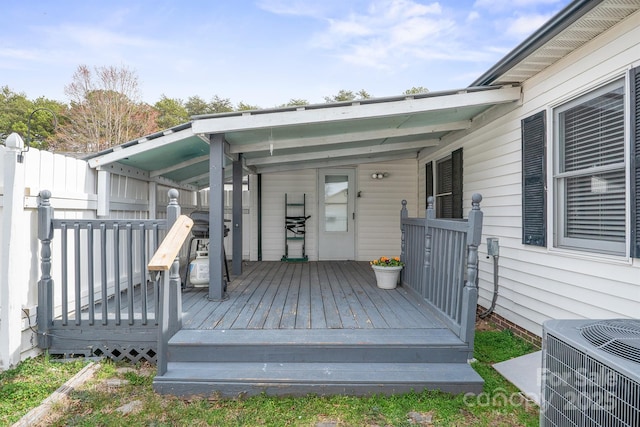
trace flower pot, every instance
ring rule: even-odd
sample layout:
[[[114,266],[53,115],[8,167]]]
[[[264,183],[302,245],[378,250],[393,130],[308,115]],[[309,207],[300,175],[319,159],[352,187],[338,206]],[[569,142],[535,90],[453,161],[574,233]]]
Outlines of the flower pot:
[[[377,282],[377,286],[382,289],[394,289],[397,285],[399,280],[399,276],[403,266],[389,267],[384,267],[372,265],[372,269],[374,270],[376,277]]]

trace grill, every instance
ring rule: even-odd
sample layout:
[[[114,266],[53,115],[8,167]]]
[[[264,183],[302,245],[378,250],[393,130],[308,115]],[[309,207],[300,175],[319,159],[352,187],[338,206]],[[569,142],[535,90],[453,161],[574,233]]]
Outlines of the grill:
[[[182,287],[186,287],[187,285],[189,274],[189,265],[192,261],[193,243],[196,242],[196,251],[208,248],[209,242],[209,211],[203,210],[195,210],[188,215],[193,220],[193,225],[191,231],[192,236],[189,241],[187,252],[187,267],[185,271],[182,283]],[[223,254],[225,265],[225,274],[227,281],[230,281],[229,273],[225,251],[223,246]],[[230,230],[225,223],[224,228],[224,237],[227,237]],[[230,221],[225,219],[225,222]]]

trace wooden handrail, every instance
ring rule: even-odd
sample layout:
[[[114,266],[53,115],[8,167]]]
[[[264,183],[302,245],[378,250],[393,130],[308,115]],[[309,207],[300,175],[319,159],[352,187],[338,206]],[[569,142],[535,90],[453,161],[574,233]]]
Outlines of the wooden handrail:
[[[149,271],[167,271],[169,270],[185,240],[186,240],[193,225],[193,220],[185,215],[180,215],[165,237],[147,266]]]

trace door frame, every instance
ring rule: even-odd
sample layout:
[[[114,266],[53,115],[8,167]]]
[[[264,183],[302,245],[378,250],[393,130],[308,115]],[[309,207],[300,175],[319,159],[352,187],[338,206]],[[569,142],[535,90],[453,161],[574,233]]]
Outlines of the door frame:
[[[317,229],[317,252],[318,260],[354,260],[357,258],[356,245],[357,240],[356,215],[356,185],[357,169],[354,167],[346,167],[344,168],[328,168],[318,169],[317,178],[317,210],[318,214]],[[347,175],[349,180],[347,205],[348,207],[347,219],[348,223],[351,228],[351,245],[352,251],[350,256],[342,257],[329,257],[323,256],[322,252],[321,243],[323,230],[324,208],[324,186],[325,182],[324,177],[328,175]]]

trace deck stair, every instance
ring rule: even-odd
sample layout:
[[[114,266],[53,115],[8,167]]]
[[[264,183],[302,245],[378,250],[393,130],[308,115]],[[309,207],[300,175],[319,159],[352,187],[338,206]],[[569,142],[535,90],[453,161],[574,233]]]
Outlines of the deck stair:
[[[169,341],[167,373],[154,379],[154,387],[159,393],[186,396],[198,395],[232,397],[265,393],[272,395],[340,394],[361,395],[378,393],[391,394],[432,389],[455,393],[464,392],[481,392],[483,381],[467,362],[468,349],[449,329],[367,329],[349,330],[345,329],[237,330],[181,330]]]

